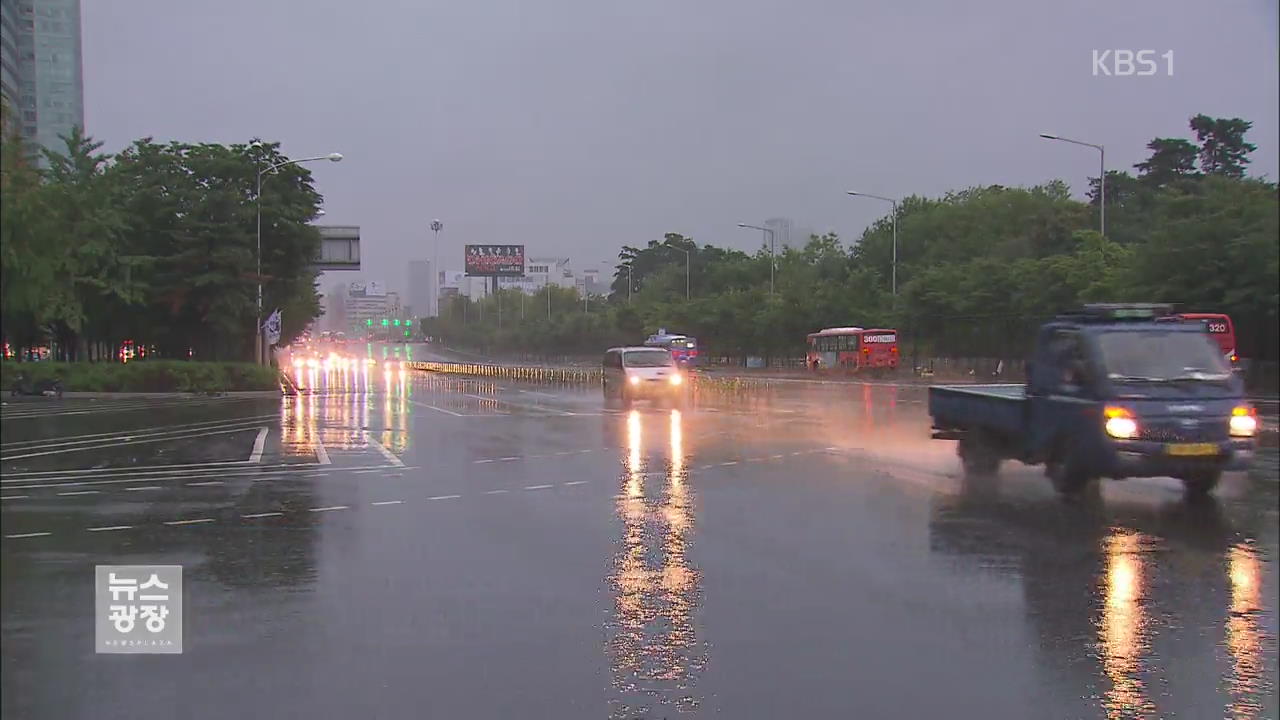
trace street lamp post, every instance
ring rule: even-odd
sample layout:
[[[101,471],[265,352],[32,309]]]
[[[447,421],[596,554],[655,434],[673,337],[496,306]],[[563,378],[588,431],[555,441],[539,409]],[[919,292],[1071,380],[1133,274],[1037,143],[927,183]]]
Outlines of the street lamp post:
[[[896,223],[898,200],[892,198],[866,193],[850,191],[847,194],[851,196],[856,196],[867,197],[892,203],[892,256],[891,279],[891,294],[896,297],[896,278],[897,246]]]
[[[758,230],[768,234],[769,240],[771,260],[770,285],[770,295],[774,294],[775,281],[776,255],[776,250],[775,235],[773,230],[769,228],[743,223],[738,223],[739,228]]]
[[[1100,155],[1100,174],[1099,178],[1100,184],[1099,202],[1100,220],[1100,232],[1105,238],[1105,149],[1103,145],[1090,143],[1046,133],[1040,133],[1040,137],[1046,139],[1060,141],[1093,148],[1099,151]]]
[[[260,364],[265,364],[265,332],[262,326],[263,292],[261,269],[262,226],[261,197],[263,179],[265,175],[285,166],[323,160],[338,162],[343,159],[342,154],[336,152],[325,155],[277,162],[257,171],[255,199],[256,211],[256,260],[257,276],[256,309],[257,314],[256,325],[255,360]],[[254,143],[253,147],[261,147],[261,143]]]
[[[691,253],[689,249],[678,247],[668,242],[667,246],[682,252],[686,255],[686,301],[690,300],[690,275]]]
[[[438,219],[433,219],[429,226],[434,235],[434,243],[433,258],[431,267],[432,271],[432,276],[430,286],[432,288],[433,296],[430,304],[429,313],[433,316],[439,316],[439,293],[438,280],[440,272],[438,267],[439,233],[443,227],[442,222]]]

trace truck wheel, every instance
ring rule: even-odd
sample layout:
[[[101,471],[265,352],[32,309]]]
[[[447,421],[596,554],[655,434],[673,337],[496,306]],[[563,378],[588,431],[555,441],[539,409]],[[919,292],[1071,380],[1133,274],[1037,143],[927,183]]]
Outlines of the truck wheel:
[[[1064,452],[1059,451],[1046,465],[1046,473],[1058,493],[1065,495],[1075,495],[1084,490],[1094,478],[1087,475],[1077,465],[1066,458]]]
[[[990,476],[998,473],[1001,459],[990,443],[978,436],[967,435],[958,442],[957,451],[966,475],[973,476]]]
[[[1217,469],[1201,471],[1182,477],[1185,493],[1191,497],[1203,497],[1209,494],[1217,485],[1220,480],[1222,471]]]

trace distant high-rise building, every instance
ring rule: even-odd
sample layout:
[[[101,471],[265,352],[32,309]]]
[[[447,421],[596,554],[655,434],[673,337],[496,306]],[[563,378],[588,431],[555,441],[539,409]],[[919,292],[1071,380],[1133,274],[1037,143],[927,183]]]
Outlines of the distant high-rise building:
[[[774,236],[772,239],[776,244],[776,251],[781,253],[783,249],[791,246],[791,237],[792,223],[790,219],[783,217],[769,218],[764,222],[764,226],[772,231]],[[768,248],[769,236],[765,234],[766,249]]]
[[[33,150],[41,147],[57,151],[66,150],[61,137],[70,134],[72,128],[84,126],[80,0],[0,0],[0,92],[11,116],[7,119]]]
[[[431,263],[427,260],[417,260],[409,262],[408,269],[408,304],[419,316],[433,316],[438,313],[434,300],[434,288],[436,284]]]

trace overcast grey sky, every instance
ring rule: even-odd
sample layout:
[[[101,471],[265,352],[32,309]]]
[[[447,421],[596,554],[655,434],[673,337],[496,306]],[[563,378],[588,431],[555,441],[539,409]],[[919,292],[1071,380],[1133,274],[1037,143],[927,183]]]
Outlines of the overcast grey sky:
[[[577,268],[612,259],[622,244],[640,244],[673,230],[710,243],[753,249],[760,237],[734,226],[777,216],[851,240],[886,210],[879,203],[845,197],[848,188],[885,195],[936,194],[977,184],[1028,185],[1063,177],[1079,196],[1098,163],[1093,150],[1038,139],[1043,130],[1106,145],[1109,167],[1124,169],[1145,158],[1145,142],[1156,136],[1191,137],[1186,120],[1197,112],[1252,120],[1253,174],[1277,178],[1278,23],[1276,0],[1054,0],[902,0],[878,3],[843,0],[523,0],[217,0],[83,0],[86,126],[112,152],[143,136],[188,141],[243,142],[255,136],[280,141],[292,157],[342,151],[343,163],[312,165],[331,223],[361,225],[365,270],[339,279],[379,279],[404,292],[407,260],[431,257],[430,219],[442,219],[441,265],[460,269],[463,243],[525,243],[530,255],[570,256]],[[1173,50],[1175,74],[1150,77],[1094,77],[1091,51],[1105,48]]]

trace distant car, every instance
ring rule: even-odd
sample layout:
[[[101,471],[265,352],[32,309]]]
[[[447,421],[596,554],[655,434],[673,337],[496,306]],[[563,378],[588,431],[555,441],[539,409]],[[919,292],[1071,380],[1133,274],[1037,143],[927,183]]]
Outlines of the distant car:
[[[602,362],[603,392],[606,399],[620,399],[625,405],[638,398],[666,399],[676,404],[682,404],[687,395],[685,378],[668,350],[652,347],[615,347],[605,352]]]

